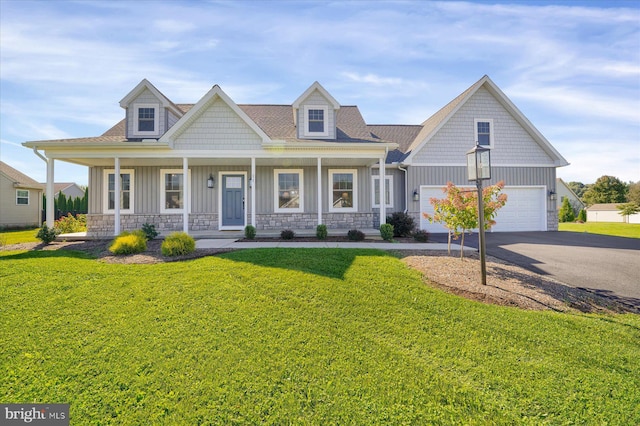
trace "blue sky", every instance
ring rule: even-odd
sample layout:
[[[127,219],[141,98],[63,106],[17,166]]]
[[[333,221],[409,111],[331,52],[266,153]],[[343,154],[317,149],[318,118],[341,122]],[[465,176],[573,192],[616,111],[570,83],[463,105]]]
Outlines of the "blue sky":
[[[343,105],[358,105],[366,121],[372,124],[419,124],[483,76],[487,74],[572,165],[558,169],[558,176],[568,181],[591,183],[606,173],[627,181],[640,181],[640,1],[499,1],[457,2],[399,1],[263,1],[243,2],[211,1],[32,1],[0,0],[0,157],[5,162],[38,180],[45,181],[45,163],[21,145],[23,141],[99,135],[125,116],[118,103],[143,77],[148,79],[175,103],[195,103],[216,83],[237,103],[291,104],[316,79]],[[57,161],[56,180],[87,184],[87,169]]]

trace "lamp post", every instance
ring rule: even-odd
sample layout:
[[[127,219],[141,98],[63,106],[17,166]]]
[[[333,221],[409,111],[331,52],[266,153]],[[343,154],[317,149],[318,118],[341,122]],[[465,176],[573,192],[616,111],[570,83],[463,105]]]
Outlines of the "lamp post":
[[[478,197],[478,215],[479,237],[479,246],[481,265],[482,284],[486,286],[486,251],[484,221],[484,207],[482,187],[483,185],[482,181],[487,180],[491,178],[490,149],[480,146],[476,141],[476,146],[466,153],[467,157],[467,164],[468,180],[476,182]]]

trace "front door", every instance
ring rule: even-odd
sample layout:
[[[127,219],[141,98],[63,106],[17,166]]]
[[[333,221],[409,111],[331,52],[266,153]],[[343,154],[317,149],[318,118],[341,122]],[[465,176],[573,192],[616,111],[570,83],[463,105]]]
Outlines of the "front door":
[[[245,176],[236,174],[222,174],[221,197],[221,225],[222,229],[243,229],[245,225],[245,209],[244,188]]]

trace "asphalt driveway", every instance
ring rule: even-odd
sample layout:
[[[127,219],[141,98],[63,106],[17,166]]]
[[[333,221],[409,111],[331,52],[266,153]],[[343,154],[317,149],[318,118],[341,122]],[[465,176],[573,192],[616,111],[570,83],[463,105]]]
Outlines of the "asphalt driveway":
[[[487,254],[513,263],[540,274],[548,275],[570,286],[587,289],[602,295],[608,296],[640,308],[640,239],[624,238],[583,233],[563,232],[515,232],[513,233],[486,233]],[[477,234],[465,235],[465,246],[477,248],[478,244]],[[446,241],[446,234],[434,234],[431,239],[440,242]]]

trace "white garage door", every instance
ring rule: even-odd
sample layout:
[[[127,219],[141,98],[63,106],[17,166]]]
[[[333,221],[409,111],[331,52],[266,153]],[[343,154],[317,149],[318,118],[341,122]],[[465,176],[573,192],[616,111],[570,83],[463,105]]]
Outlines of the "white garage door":
[[[546,187],[504,187],[503,192],[508,195],[508,200],[504,207],[499,210],[495,219],[497,223],[491,230],[495,232],[520,231],[543,231],[547,230],[546,217]],[[444,198],[442,187],[422,186],[420,190],[420,196],[421,212],[433,214],[433,208],[429,201],[431,197]],[[420,222],[420,228],[433,233],[447,232],[443,225],[430,223],[421,215]],[[475,189],[474,186],[467,189]]]

